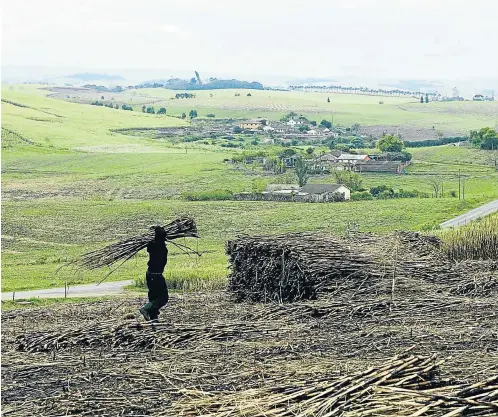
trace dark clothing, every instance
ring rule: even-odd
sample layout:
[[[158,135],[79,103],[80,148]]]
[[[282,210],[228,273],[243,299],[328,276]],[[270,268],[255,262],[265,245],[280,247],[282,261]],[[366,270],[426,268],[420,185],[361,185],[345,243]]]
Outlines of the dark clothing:
[[[149,302],[145,304],[143,308],[148,312],[152,320],[156,320],[159,314],[159,309],[167,304],[169,297],[168,291],[165,279],[163,275],[159,273],[152,273],[147,271],[146,275],[146,279],[148,290],[148,296]]]
[[[149,254],[148,271],[156,273],[163,273],[165,267],[167,263],[167,257],[168,251],[164,240],[156,237],[155,241],[148,244],[147,247],[147,251]]]
[[[147,311],[152,321],[153,320],[157,320],[160,308],[167,304],[169,298],[168,291],[165,279],[162,274],[167,263],[168,249],[167,251],[164,235],[156,230],[155,240],[147,245],[147,251],[149,254],[148,269],[146,275],[146,281],[148,289],[148,296],[149,302],[144,305],[143,309]]]

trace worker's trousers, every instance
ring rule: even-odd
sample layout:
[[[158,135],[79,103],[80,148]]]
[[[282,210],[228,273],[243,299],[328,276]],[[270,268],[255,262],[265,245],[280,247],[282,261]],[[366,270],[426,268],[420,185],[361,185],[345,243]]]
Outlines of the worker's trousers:
[[[146,276],[146,281],[148,289],[148,296],[149,302],[144,305],[144,309],[148,312],[152,320],[157,319],[159,312],[160,308],[167,304],[169,297],[168,291],[166,283],[164,276],[160,273],[154,273],[147,271]]]

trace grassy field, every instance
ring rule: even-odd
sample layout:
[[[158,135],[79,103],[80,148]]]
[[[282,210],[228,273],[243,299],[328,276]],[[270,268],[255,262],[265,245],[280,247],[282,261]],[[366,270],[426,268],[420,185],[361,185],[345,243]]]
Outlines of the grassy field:
[[[285,114],[291,111],[306,115],[312,120],[320,121],[325,118],[343,126],[349,126],[355,123],[359,123],[365,126],[378,125],[432,127],[450,132],[463,132],[484,126],[495,126],[498,121],[498,102],[438,102],[421,104],[418,99],[408,98],[382,97],[340,94],[291,92],[260,90],[230,90],[194,91],[197,97],[190,99],[174,99],[175,94],[179,92],[160,88],[150,89],[128,90],[121,93],[105,93],[76,91],[70,94],[60,93],[58,97],[71,101],[86,103],[101,99],[102,94],[108,100],[119,104],[126,103],[133,106],[135,111],[140,111],[142,105],[152,105],[157,109],[165,106],[169,115],[180,116],[184,111],[187,115],[191,109],[197,109],[200,117],[205,117],[210,113],[220,117],[266,117],[277,121]],[[327,102],[328,96],[332,102]],[[235,93],[241,94],[236,98]]]
[[[334,233],[343,233],[348,222],[355,221],[363,231],[386,232],[395,229],[426,229],[498,196],[498,177],[488,160],[489,155],[477,150],[445,146],[441,147],[413,149],[415,161],[406,175],[365,175],[364,186],[385,184],[397,188],[431,191],[428,179],[437,174],[445,177],[445,193],[458,189],[457,173],[460,169],[466,176],[466,202],[454,198],[369,201],[325,205],[245,202],[186,202],[181,199],[181,192],[225,189],[250,192],[254,179],[278,183],[281,178],[264,176],[258,171],[236,169],[222,162],[233,154],[217,146],[206,148],[190,146],[185,153],[185,147],[138,136],[130,136],[112,133],[115,128],[172,126],[187,123],[175,118],[90,106],[44,97],[48,92],[29,85],[3,88],[3,99],[15,104],[2,102],[2,265],[3,271],[2,290],[19,290],[95,281],[101,278],[106,272],[92,273],[63,269],[55,275],[56,268],[77,255],[120,237],[140,231],[152,223],[166,222],[179,213],[189,213],[197,219],[202,238],[198,243],[202,258],[189,258],[173,251],[167,271],[170,285],[177,288],[193,286],[221,286],[226,275],[225,240],[241,233],[276,233],[288,231],[319,230]],[[147,258],[142,254],[108,279],[142,278]],[[291,98],[292,105],[311,106],[318,98],[311,94],[308,102]],[[232,105],[225,92],[215,92],[213,99]],[[209,92],[199,92],[197,100],[210,101]],[[311,182],[334,182],[330,177],[312,178]],[[386,99],[385,106],[396,106],[399,99]],[[341,96],[344,101],[351,100],[351,107],[359,97]],[[261,92],[255,91],[252,97],[236,97],[243,100],[256,99]],[[253,116],[252,110],[240,110],[246,116]],[[157,88],[149,93],[171,93]]]

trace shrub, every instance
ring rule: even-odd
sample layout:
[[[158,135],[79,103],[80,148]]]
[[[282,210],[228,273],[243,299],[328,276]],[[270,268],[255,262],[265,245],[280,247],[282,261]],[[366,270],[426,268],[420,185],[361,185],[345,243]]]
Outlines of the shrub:
[[[207,117],[210,118],[215,118],[215,114],[207,114]]]
[[[212,201],[231,200],[233,196],[233,192],[229,190],[212,190],[214,191],[194,192],[186,192],[182,193],[182,198],[188,201]]]
[[[374,198],[370,193],[365,191],[366,192],[355,192],[351,193],[350,197],[351,201],[369,200],[373,200]]]
[[[133,108],[130,106],[125,104],[123,105],[122,105],[121,109],[122,107],[122,111],[123,110],[133,111]]]

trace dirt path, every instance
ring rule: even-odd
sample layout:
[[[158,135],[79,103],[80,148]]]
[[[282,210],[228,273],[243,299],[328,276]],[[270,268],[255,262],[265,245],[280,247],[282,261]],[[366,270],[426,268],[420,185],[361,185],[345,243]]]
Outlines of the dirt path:
[[[94,297],[124,294],[124,287],[132,284],[133,280],[124,280],[126,281],[105,282],[98,284],[89,284],[69,286],[66,291],[65,287],[13,292],[2,292],[1,300],[17,300],[35,298],[71,298]]]
[[[498,199],[474,209],[455,218],[444,222],[440,224],[440,228],[447,228],[465,225],[473,220],[483,217],[494,212],[498,211]]]

